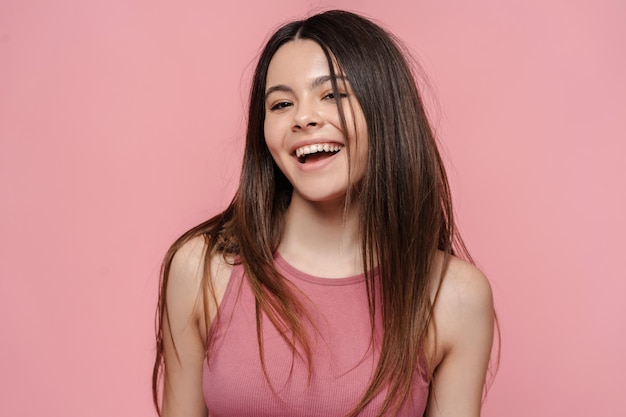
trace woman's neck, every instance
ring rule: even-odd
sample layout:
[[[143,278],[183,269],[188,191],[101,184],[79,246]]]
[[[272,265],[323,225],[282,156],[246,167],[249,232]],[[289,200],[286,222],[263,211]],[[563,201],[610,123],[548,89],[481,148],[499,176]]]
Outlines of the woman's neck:
[[[303,272],[320,277],[342,277],[355,275],[363,272],[362,266],[361,245],[357,208],[354,204],[346,211],[343,201],[321,203],[305,201],[295,193],[286,213],[283,233],[278,250],[283,258],[292,265]]]

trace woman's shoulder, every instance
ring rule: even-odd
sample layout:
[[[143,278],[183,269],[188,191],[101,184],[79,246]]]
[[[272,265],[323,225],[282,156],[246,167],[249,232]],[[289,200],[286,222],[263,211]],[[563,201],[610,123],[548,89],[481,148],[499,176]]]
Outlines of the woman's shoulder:
[[[495,316],[491,286],[485,274],[474,265],[454,256],[449,256],[443,270],[443,274],[439,274],[439,289],[434,308],[434,312],[438,335],[440,336],[446,350],[472,338],[472,334],[483,333],[488,329],[492,329]],[[438,257],[443,265],[444,255],[439,253]]]
[[[196,316],[203,315],[202,303],[198,303],[199,295],[206,289],[211,290],[216,297],[208,297],[209,305],[208,318],[212,317],[220,302],[229,280],[233,265],[232,260],[226,258],[220,253],[214,251],[207,256],[207,251],[210,250],[207,240],[204,236],[196,236],[186,241],[175,250],[169,268],[167,288],[168,295],[167,299],[168,307],[173,303],[183,303],[194,306],[193,310]]]
[[[178,285],[189,285],[194,284],[198,286],[201,280],[206,258],[207,242],[201,235],[188,240],[175,249],[171,261],[169,268],[169,282]]]
[[[459,306],[464,306],[473,305],[476,307],[485,307],[492,308],[492,299],[491,286],[488,279],[481,270],[471,263],[452,255],[449,256],[442,277],[440,295],[443,301],[454,302]],[[443,253],[440,256],[443,261]]]
[[[207,250],[209,250],[208,242],[204,236],[197,236],[188,240],[179,246],[174,252],[171,263],[170,270],[170,275],[177,279],[185,281],[189,284],[200,284],[206,268],[206,262],[209,261],[209,271],[213,281],[217,283],[224,275],[228,276],[234,263],[233,259],[225,257],[223,254],[213,251],[207,257]]]

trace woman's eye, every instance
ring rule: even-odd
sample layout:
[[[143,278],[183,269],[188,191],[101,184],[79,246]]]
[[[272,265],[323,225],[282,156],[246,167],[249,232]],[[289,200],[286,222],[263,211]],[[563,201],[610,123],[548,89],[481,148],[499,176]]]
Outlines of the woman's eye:
[[[324,99],[335,100],[336,95],[335,94],[334,92],[330,92],[323,97]],[[347,94],[342,92],[339,92],[338,94],[340,99],[347,97]]]
[[[283,109],[291,105],[291,103],[287,101],[282,101],[274,103],[270,106],[270,110],[273,111]]]

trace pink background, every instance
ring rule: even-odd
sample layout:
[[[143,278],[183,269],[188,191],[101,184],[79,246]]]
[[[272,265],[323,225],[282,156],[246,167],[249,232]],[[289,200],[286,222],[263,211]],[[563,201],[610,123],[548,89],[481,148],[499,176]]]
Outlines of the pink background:
[[[0,416],[153,416],[149,387],[153,353],[153,319],[160,260],[169,243],[183,231],[226,205],[238,180],[245,102],[253,59],[269,30],[287,19],[329,7],[347,8],[377,18],[403,38],[423,63],[439,104],[431,107],[447,159],[462,231],[477,261],[492,280],[502,331],[502,364],[486,404],[484,416],[618,416],[626,410],[626,305],[625,238],[626,232],[626,132],[626,6],[619,0],[536,1],[464,0],[395,1],[229,1],[212,6],[210,1],[85,0],[0,0]]]

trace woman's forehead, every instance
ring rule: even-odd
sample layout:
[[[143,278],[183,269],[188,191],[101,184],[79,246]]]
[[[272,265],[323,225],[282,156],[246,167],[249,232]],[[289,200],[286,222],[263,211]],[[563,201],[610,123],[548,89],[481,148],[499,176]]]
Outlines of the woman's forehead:
[[[267,73],[266,86],[266,90],[275,84],[293,83],[298,84],[306,84],[310,87],[317,87],[321,82],[331,81],[331,73],[327,56],[321,46],[314,41],[306,39],[298,39],[288,42],[281,46],[276,52],[270,61]],[[337,70],[337,65],[334,65],[333,72],[338,80],[344,80],[345,78],[341,72]]]

